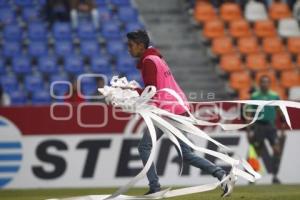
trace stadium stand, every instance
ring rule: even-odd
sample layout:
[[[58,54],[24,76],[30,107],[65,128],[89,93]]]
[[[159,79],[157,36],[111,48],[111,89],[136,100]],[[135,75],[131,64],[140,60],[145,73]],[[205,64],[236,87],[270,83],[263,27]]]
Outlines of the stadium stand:
[[[196,21],[200,23],[204,23],[212,20],[217,18],[216,10],[214,8],[211,4],[199,3],[197,4],[196,4],[194,12],[194,17]]]
[[[247,20],[251,22],[261,20],[265,20],[269,17],[268,16],[265,6],[264,7],[263,3],[255,1],[251,1],[246,5],[245,10],[245,17]]]
[[[218,70],[221,70],[221,75],[227,79],[230,90],[228,92],[241,99],[248,99],[251,88],[256,88],[260,76],[264,74],[270,76],[272,83],[272,89],[277,91],[284,100],[289,96],[293,97],[300,85],[299,79],[300,53],[300,29],[298,21],[292,16],[292,12],[286,2],[275,1],[267,8],[263,3],[256,1],[250,1],[245,5],[245,9],[241,8],[240,4],[233,2],[223,2],[218,8],[214,7],[210,1],[196,1],[194,11],[194,20],[203,27],[202,34],[205,39],[206,43],[210,45],[211,58],[217,62]],[[293,94],[288,93],[293,91]]]
[[[0,62],[0,83],[6,92],[12,99],[12,104],[32,103],[40,101],[33,101],[34,93],[41,91],[49,91],[50,86],[55,77],[71,80],[82,73],[100,73],[110,77],[115,74],[123,75],[140,80],[138,72],[135,68],[133,59],[129,57],[126,48],[125,33],[143,27],[138,11],[130,0],[95,0],[99,15],[100,27],[96,29],[91,21],[80,21],[78,28],[72,28],[71,22],[65,22],[57,21],[52,24],[42,19],[42,11],[45,1],[39,0],[27,0],[25,1],[3,1],[0,5],[0,31],[1,35]],[[196,1],[193,15],[196,22],[201,25],[203,38],[210,43],[210,51],[220,70],[226,74],[228,85],[232,85],[232,79],[231,73],[246,72],[251,80],[246,88],[237,89],[232,87],[236,95],[246,97],[246,91],[257,85],[256,78],[259,72],[274,72],[276,83],[273,88],[282,91],[285,97],[289,95],[290,88],[299,86],[295,80],[292,85],[283,83],[286,71],[297,74],[300,66],[300,29],[297,21],[293,16],[287,3],[275,2],[267,8],[262,3],[250,1],[246,4],[244,9],[234,1],[222,3],[217,9],[210,1]],[[62,94],[65,89],[57,88],[58,93]],[[92,91],[83,91],[88,93]]]
[[[269,17],[273,20],[279,20],[285,18],[291,17],[291,12],[287,4],[283,2],[274,2],[270,5],[269,10]]]
[[[273,36],[269,37],[263,38],[262,45],[262,50],[267,54],[271,55],[275,53],[279,53],[285,50],[283,49],[285,48],[282,41],[282,40],[283,39],[277,36],[271,37]]]
[[[0,8],[0,83],[6,93],[10,96],[12,105],[37,104],[48,104],[56,100],[50,98],[49,88],[52,82],[59,80],[66,80],[70,81],[75,77],[83,73],[100,73],[109,76],[121,74],[140,79],[137,70],[135,70],[135,62],[127,54],[125,33],[129,31],[135,30],[143,27],[137,10],[130,0],[95,0],[96,5],[99,15],[100,26],[97,30],[91,21],[81,20],[77,28],[72,28],[71,22],[57,21],[51,24],[43,18],[43,8],[46,2],[43,0],[20,0],[16,1],[1,1]],[[90,94],[95,93],[96,89],[95,84],[92,80],[89,84],[94,84],[94,86],[82,87],[83,93]],[[68,88],[57,84],[55,90],[56,94],[63,95],[67,92]],[[126,71],[124,66],[128,67]]]
[[[245,55],[248,54],[252,53],[256,53],[260,51],[260,48],[258,43],[258,39],[254,36],[245,36],[247,37],[242,37],[238,39],[237,43],[238,49],[240,53]]]
[[[229,3],[222,4],[220,8],[220,17],[223,21],[228,22],[230,22],[241,19],[242,18],[242,14],[240,6],[238,4],[229,2]]]
[[[255,53],[247,55],[246,60],[246,65],[247,69],[251,71],[252,72],[267,70],[269,69],[269,64],[267,60],[266,55],[263,53]]]
[[[228,54],[233,52],[234,50],[233,39],[231,37],[225,36],[224,37],[220,37],[216,38],[212,41],[212,53],[213,53],[218,56],[225,54]]]
[[[279,21],[278,30],[279,35],[282,37],[287,37],[285,38],[292,37],[299,37],[300,35],[300,29],[297,20],[296,20],[292,18],[284,18]]]
[[[250,25],[247,20],[241,19],[237,19],[239,20],[235,20],[231,22],[230,21],[229,28],[229,33],[232,37],[236,38],[250,36],[251,34]]]
[[[225,35],[225,29],[223,21],[222,21],[219,19],[215,19],[210,21],[209,21],[205,23],[204,27],[203,34],[207,39],[211,39],[223,36]]]
[[[226,54],[221,56],[220,62],[220,66],[222,70],[229,73],[239,71],[243,71],[244,69],[242,65],[241,59],[239,54],[237,53],[233,53],[229,54]]]

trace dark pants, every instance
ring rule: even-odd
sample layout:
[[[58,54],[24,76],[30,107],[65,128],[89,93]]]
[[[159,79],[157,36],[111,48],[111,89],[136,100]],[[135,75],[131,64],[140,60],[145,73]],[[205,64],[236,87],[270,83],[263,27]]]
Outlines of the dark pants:
[[[220,180],[222,179],[226,172],[221,168],[217,166],[213,163],[209,161],[194,154],[191,148],[183,142],[179,140],[180,145],[182,150],[183,157],[183,161],[191,165],[207,172]],[[145,165],[150,155],[150,152],[152,147],[152,143],[150,134],[148,128],[144,133],[142,138],[138,147],[139,153],[144,165]],[[149,182],[150,189],[155,190],[156,190],[160,187],[159,180],[154,163],[152,163],[152,164],[147,174],[147,175]],[[163,131],[158,128],[156,128],[156,132],[158,140],[163,134]]]
[[[259,121],[255,123],[254,128],[254,134],[250,139],[250,143],[253,144],[259,155],[264,145],[264,140],[267,139],[271,145],[273,149],[272,168],[272,172],[275,176],[278,172],[278,171],[280,160],[280,153],[281,155],[280,148],[280,142],[275,125],[271,123],[263,122],[259,122]]]

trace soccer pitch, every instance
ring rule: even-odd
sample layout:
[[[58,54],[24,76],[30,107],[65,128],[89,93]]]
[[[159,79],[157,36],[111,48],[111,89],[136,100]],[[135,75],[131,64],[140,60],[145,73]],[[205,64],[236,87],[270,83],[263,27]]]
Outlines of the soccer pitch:
[[[275,185],[265,186],[251,185],[249,186],[236,187],[233,194],[227,199],[234,200],[266,200],[264,199],[273,200],[300,200],[300,185]],[[91,189],[51,189],[29,190],[0,190],[0,200],[43,200],[49,198],[59,198],[75,196],[79,196],[97,194],[109,194],[114,192],[116,188],[109,188],[105,189],[101,188],[95,188]],[[170,198],[170,200],[197,200],[201,199],[206,200],[212,200],[221,199],[220,195],[222,193],[220,189],[213,191],[185,196]],[[130,190],[127,194],[136,195],[140,195],[144,193],[147,189],[138,188]]]

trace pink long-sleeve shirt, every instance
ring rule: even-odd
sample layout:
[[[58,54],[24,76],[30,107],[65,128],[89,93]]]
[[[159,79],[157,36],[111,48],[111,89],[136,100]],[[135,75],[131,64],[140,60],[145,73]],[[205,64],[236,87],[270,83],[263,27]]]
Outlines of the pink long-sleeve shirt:
[[[164,88],[168,88],[173,90],[182,98],[185,103],[185,106],[190,109],[186,96],[175,80],[167,64],[162,57],[162,56],[157,49],[150,47],[145,51],[143,55],[140,59],[137,66],[141,73],[142,78],[145,86],[149,86],[150,85],[155,86],[158,91]],[[163,91],[154,96],[155,105],[160,108],[175,114],[182,114],[187,113],[183,106],[181,106],[173,96],[168,93]],[[139,92],[143,91],[141,89]]]

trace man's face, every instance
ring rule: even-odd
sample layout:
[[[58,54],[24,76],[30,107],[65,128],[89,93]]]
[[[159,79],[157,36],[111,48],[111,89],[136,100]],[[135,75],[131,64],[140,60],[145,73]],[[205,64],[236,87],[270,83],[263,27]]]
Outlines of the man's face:
[[[260,87],[262,91],[268,91],[270,86],[270,79],[267,77],[262,77],[260,81]]]
[[[131,40],[128,40],[128,48],[129,52],[132,57],[140,57],[142,54],[144,50],[144,45],[142,43],[138,43]]]

